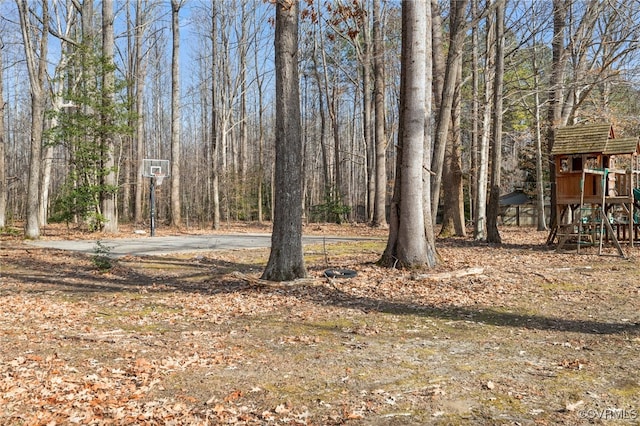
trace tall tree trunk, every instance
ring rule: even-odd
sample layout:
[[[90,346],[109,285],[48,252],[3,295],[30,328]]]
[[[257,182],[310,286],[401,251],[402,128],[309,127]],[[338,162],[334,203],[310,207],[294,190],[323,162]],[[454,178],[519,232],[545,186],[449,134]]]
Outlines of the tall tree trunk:
[[[41,226],[47,225],[48,219],[50,190],[52,175],[54,148],[51,144],[45,147],[42,157],[41,182],[39,209],[39,222]]]
[[[552,55],[551,74],[549,84],[548,113],[547,119],[548,123],[546,135],[548,152],[552,151],[555,133],[555,129],[561,125],[562,116],[563,84],[565,73],[565,68],[566,58],[564,46],[564,37],[568,7],[567,1],[561,0],[553,0],[553,26]],[[557,190],[555,182],[555,165],[553,161],[549,161],[549,177],[551,184],[551,228],[553,230],[558,225],[557,220],[558,213],[556,208],[557,198]]]
[[[472,87],[471,114],[471,150],[470,161],[471,165],[468,179],[470,183],[469,200],[470,212],[470,216],[474,224],[477,222],[477,214],[475,206],[475,201],[477,197],[478,189],[479,143],[478,133],[479,127],[479,71],[478,66],[479,62],[478,55],[479,46],[478,25],[477,23],[472,27],[471,66]],[[471,0],[471,15],[475,21],[478,11],[477,4],[478,0]]]
[[[373,112],[371,73],[372,73],[371,64],[372,60],[371,55],[371,42],[367,28],[365,32],[365,41],[364,54],[362,60],[363,64],[362,68],[363,112],[363,116],[364,126],[363,131],[365,152],[366,170],[366,178],[367,192],[366,201],[367,221],[372,221],[374,210],[375,188],[374,176],[375,164],[373,160],[375,157],[375,145],[374,140],[375,126],[372,118]]]
[[[433,95],[434,113],[438,115],[441,108],[444,86],[444,79],[446,71],[446,53],[444,50],[444,42],[443,38],[444,30],[442,24],[442,18],[440,13],[438,0],[430,0],[432,11],[432,52],[433,76]],[[452,33],[449,37],[453,37]]]
[[[220,226],[221,215],[220,210],[219,181],[219,165],[218,161],[219,157],[218,122],[219,118],[218,109],[218,99],[216,85],[215,71],[218,64],[217,35],[218,29],[217,22],[218,16],[217,1],[211,2],[212,8],[212,18],[211,37],[212,45],[211,68],[212,72],[211,91],[211,146],[210,150],[211,154],[211,179],[212,219],[212,228],[217,230]]]
[[[180,43],[179,14],[182,4],[182,0],[171,0],[172,20],[172,61],[171,84],[171,193],[171,225],[178,228],[181,224],[181,218],[180,163],[181,145],[180,141],[181,119],[180,86]]]
[[[45,105],[45,83],[48,40],[48,1],[43,1],[42,6],[42,17],[41,21],[43,26],[39,40],[34,40],[32,26],[29,15],[27,0],[16,0],[20,18],[21,29],[30,84],[31,102],[31,123],[29,168],[27,188],[27,202],[25,232],[25,238],[36,239],[40,237],[39,209],[40,194],[41,152],[42,148]],[[40,42],[38,47],[33,46],[34,41]]]
[[[263,205],[264,170],[264,151],[265,133],[264,124],[263,101],[263,85],[264,79],[262,75],[260,75],[258,64],[259,54],[259,49],[254,49],[255,55],[254,59],[255,61],[256,83],[258,94],[258,160],[257,187],[257,219],[260,224],[264,221]]]
[[[6,153],[5,142],[5,106],[3,86],[3,74],[2,70],[4,69],[3,52],[4,46],[0,40],[0,230],[6,226],[6,215],[8,187],[7,183],[6,164],[5,157]]]
[[[440,236],[466,236],[465,222],[464,217],[464,203],[463,180],[461,154],[461,134],[460,130],[461,126],[461,103],[462,97],[461,93],[462,79],[462,63],[460,60],[456,80],[456,89],[454,93],[454,101],[452,105],[451,116],[452,124],[450,128],[450,136],[447,144],[445,156],[444,179],[447,183],[447,190],[443,192],[443,213],[442,226]]]
[[[434,26],[436,21],[433,15],[438,10],[434,3],[426,2],[425,17],[425,23],[432,28],[426,30],[425,47],[426,51],[425,60],[425,88],[426,86],[424,101],[425,108],[424,137],[424,145],[422,165],[422,180],[423,184],[422,193],[423,225],[428,246],[427,253],[429,258],[433,252],[433,260],[431,264],[437,263],[437,257],[435,253],[435,243],[436,239],[433,219],[434,215],[431,209],[431,184],[432,172],[430,169],[433,157],[433,135],[434,131],[433,120],[434,91],[429,89],[434,87],[434,73],[435,69],[434,52],[434,35],[435,31]]]
[[[384,50],[382,36],[382,27],[380,13],[380,0],[374,0],[373,9],[373,59],[374,75],[375,137],[375,196],[373,218],[373,226],[386,228],[388,226],[386,216],[387,175],[386,166],[386,147],[387,143],[385,129],[385,94],[384,71]]]
[[[144,91],[146,71],[146,56],[143,52],[143,40],[145,23],[143,17],[142,0],[136,0],[135,10],[136,10],[134,37],[135,65],[135,109],[136,113],[135,124],[136,179],[134,209],[134,219],[136,224],[141,224],[143,220],[143,207],[144,179],[142,171],[145,151],[144,136]]]
[[[496,27],[495,25],[496,41],[495,80],[493,97],[494,101],[493,122],[493,139],[491,161],[491,185],[487,219],[487,241],[493,243],[501,243],[501,237],[498,228],[499,205],[502,161],[502,109],[503,101],[502,97],[504,74],[504,8],[505,10],[504,0],[498,0],[496,11]]]
[[[438,112],[434,144],[434,150],[431,168],[434,175],[431,181],[431,200],[433,220],[435,224],[440,197],[445,152],[451,117],[451,111],[454,99],[457,73],[460,66],[459,63],[462,59],[462,51],[464,46],[465,32],[465,16],[468,0],[451,0],[450,4],[451,10],[451,30],[449,50],[447,58],[441,105]]]
[[[330,191],[330,181],[329,152],[327,144],[327,121],[325,109],[325,92],[322,85],[322,79],[319,70],[319,65],[317,59],[318,54],[317,37],[314,36],[312,57],[313,65],[313,73],[318,92],[318,108],[320,116],[320,139],[323,169],[323,179],[322,184],[324,196]]]
[[[246,0],[242,0],[241,5],[241,32],[239,41],[240,47],[239,51],[240,83],[240,114],[239,129],[240,133],[239,142],[239,157],[238,162],[239,174],[239,184],[236,188],[239,200],[238,211],[245,220],[250,220],[250,210],[248,206],[248,201],[249,195],[247,179],[248,157],[248,144],[247,103],[247,60],[248,48],[247,31],[248,15],[246,9]]]
[[[135,148],[133,135],[127,135],[122,147],[123,154],[122,169],[122,195],[120,220],[124,219],[129,224],[132,218],[131,208],[132,208],[133,170],[137,170],[135,163]],[[124,7],[126,11],[126,40],[127,52],[126,56],[127,60],[125,76],[127,80],[126,92],[127,98],[132,101],[129,111],[128,124],[130,128],[135,129],[135,120],[134,116],[135,106],[135,59],[135,39],[134,22],[132,22],[131,9],[131,0],[126,0]]]
[[[286,281],[306,276],[302,245],[302,189],[301,174],[302,150],[298,57],[298,24],[299,4],[297,0],[277,2],[276,8],[275,51],[276,79],[276,140],[275,185],[278,189],[275,195],[275,206],[270,256],[262,278],[273,281]]]
[[[118,229],[117,204],[117,185],[115,155],[115,136],[111,130],[113,123],[115,88],[115,71],[112,67],[114,55],[114,21],[113,0],[102,0],[102,51],[107,69],[103,70],[103,118],[104,132],[102,141],[103,169],[105,174],[103,183],[102,200],[102,212],[105,221],[103,229],[105,233],[116,233]]]
[[[541,108],[539,95],[540,85],[538,74],[537,51],[537,45],[534,39],[534,44],[532,60],[532,64],[534,80],[534,129],[536,148],[536,152],[535,156],[536,162],[536,205],[537,231],[547,230],[545,210],[544,187],[543,160],[541,125]]]
[[[344,188],[343,173],[340,125],[339,121],[340,113],[339,107],[340,103],[340,91],[337,80],[333,82],[332,93],[329,105],[329,109],[332,126],[334,147],[334,174],[335,184],[333,200],[335,202],[340,202],[345,205],[344,198],[347,194]],[[341,216],[336,217],[338,224],[341,220]]]
[[[58,16],[54,17],[53,21],[57,23],[57,27],[53,30],[60,35],[60,58],[54,72],[54,76],[51,86],[51,118],[48,124],[51,129],[55,129],[59,126],[61,114],[63,112],[64,94],[65,89],[68,89],[68,66],[73,53],[73,45],[68,41],[71,37],[72,32],[77,29],[77,13],[76,9],[72,7],[68,7],[64,19],[60,19],[62,12],[58,10]],[[46,147],[43,159],[42,181],[40,207],[40,224],[44,226],[48,222],[49,204],[52,176],[54,149],[54,144],[50,143]],[[64,28],[62,23],[64,20]]]
[[[423,204],[424,190],[423,173],[425,154],[425,134],[426,120],[429,115],[426,91],[432,89],[427,84],[427,56],[432,53],[427,51],[427,38],[430,34],[429,9],[426,1],[404,1],[402,5],[402,37],[400,114],[396,180],[391,208],[391,216],[389,238],[380,262],[383,266],[409,268],[432,267],[436,265],[436,259],[434,242],[427,237],[431,233],[425,228],[432,225],[430,218],[425,219]]]
[[[333,166],[333,185],[328,185],[328,193],[324,196],[330,196],[332,202],[339,202],[344,195],[343,186],[341,158],[341,147],[339,117],[339,102],[340,92],[339,83],[335,77],[332,88],[330,92],[329,67],[329,62],[326,57],[326,50],[324,44],[324,38],[320,38],[324,84],[324,95],[327,103],[333,138],[334,151]]]
[[[478,159],[477,182],[477,191],[475,201],[475,205],[476,219],[474,225],[474,238],[477,240],[485,240],[487,233],[487,198],[489,155],[489,143],[491,126],[492,108],[492,97],[494,80],[492,76],[494,71],[493,62],[494,60],[493,55],[494,43],[493,20],[489,19],[487,22],[487,35],[485,43],[486,51],[484,69],[484,93],[483,100],[484,106],[482,120],[482,128],[478,138]]]

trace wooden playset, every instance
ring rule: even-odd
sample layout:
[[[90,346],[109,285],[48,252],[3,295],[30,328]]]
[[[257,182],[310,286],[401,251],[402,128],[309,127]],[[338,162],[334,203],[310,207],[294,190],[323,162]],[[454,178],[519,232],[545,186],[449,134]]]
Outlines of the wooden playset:
[[[591,124],[564,127],[557,129],[551,153],[554,159],[556,178],[556,225],[549,235],[549,243],[558,238],[558,251],[570,244],[575,244],[578,252],[583,245],[599,245],[599,254],[602,254],[603,244],[607,240],[613,243],[621,256],[625,256],[619,241],[627,241],[632,246],[640,235],[640,162],[639,158],[640,146],[638,137],[616,138],[613,128],[610,124]]]

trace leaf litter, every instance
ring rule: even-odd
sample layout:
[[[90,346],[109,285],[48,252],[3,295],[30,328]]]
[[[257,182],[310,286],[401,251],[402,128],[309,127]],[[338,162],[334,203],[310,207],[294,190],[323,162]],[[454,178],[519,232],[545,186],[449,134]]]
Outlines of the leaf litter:
[[[502,230],[505,243],[499,247],[460,237],[437,241],[441,264],[432,271],[401,271],[379,268],[374,264],[384,247],[384,232],[322,225],[310,231],[378,234],[379,241],[305,248],[310,278],[287,284],[263,283],[258,276],[269,253],[263,249],[119,259],[108,272],[97,271],[89,256],[52,250],[28,248],[19,241],[2,238],[0,296],[0,424],[245,424],[249,425],[414,424],[568,424],[637,421],[640,405],[639,268],[636,248],[628,248],[630,259],[588,254],[557,253],[543,244],[547,233],[513,229]],[[357,276],[347,279],[323,277],[326,268],[355,269]],[[615,413],[616,419],[602,419],[606,413]]]

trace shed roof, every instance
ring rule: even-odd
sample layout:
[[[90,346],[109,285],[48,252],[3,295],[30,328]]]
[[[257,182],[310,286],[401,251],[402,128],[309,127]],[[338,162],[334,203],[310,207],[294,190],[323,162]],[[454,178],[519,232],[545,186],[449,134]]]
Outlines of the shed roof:
[[[522,205],[527,204],[532,202],[531,198],[527,195],[521,190],[517,190],[510,193],[500,196],[499,201],[499,205],[505,206],[512,205]]]
[[[572,154],[601,153],[605,152],[608,140],[614,137],[613,129],[610,124],[588,124],[558,128],[555,135],[553,147],[551,153],[552,155],[563,154]]]

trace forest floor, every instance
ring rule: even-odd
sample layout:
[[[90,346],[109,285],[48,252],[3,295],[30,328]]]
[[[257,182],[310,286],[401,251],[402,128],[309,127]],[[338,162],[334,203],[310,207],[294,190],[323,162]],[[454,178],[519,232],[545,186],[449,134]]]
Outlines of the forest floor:
[[[380,425],[514,425],[638,424],[640,419],[640,249],[624,246],[630,258],[599,256],[589,248],[581,254],[556,252],[544,244],[547,234],[526,228],[502,229],[503,245],[479,243],[469,238],[440,239],[437,244],[441,264],[431,271],[386,270],[375,265],[385,245],[386,232],[359,226],[308,225],[304,232],[381,236],[377,241],[304,246],[309,278],[285,284],[265,283],[258,279],[269,255],[266,249],[104,259],[98,249],[94,256],[34,247],[24,244],[17,232],[2,234],[0,257],[0,425],[113,424]],[[358,276],[347,279],[327,279],[322,274],[328,268],[353,268]],[[74,232],[56,227],[45,229],[46,238],[77,238]],[[229,232],[269,231],[261,226],[226,226]]]

